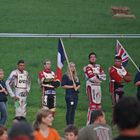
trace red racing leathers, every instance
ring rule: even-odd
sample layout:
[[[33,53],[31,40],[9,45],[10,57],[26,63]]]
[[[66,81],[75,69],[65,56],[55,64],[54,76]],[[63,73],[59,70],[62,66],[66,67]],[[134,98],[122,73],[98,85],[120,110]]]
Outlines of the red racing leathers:
[[[85,68],[84,66],[84,70],[86,79],[86,90],[89,100],[88,116],[88,120],[87,124],[89,124],[91,112],[92,110],[96,110],[101,108],[101,88],[100,83],[101,85],[102,80],[106,80],[106,75],[105,75],[103,70],[101,66],[102,65],[96,64],[88,64]]]
[[[122,66],[120,67],[122,68],[118,68],[114,66],[112,66],[109,71],[110,79],[110,92],[112,97],[112,101],[113,105],[123,96],[124,92],[124,84],[125,82],[129,82],[131,81],[130,78],[126,78],[126,77],[130,77],[130,75],[126,69]]]
[[[54,112],[55,112],[56,102],[56,95],[55,88],[57,88],[60,84],[60,83],[56,78],[56,76],[54,72],[48,69],[46,69],[40,72],[39,73],[39,83],[41,87],[42,91],[42,107],[47,108],[53,111]]]

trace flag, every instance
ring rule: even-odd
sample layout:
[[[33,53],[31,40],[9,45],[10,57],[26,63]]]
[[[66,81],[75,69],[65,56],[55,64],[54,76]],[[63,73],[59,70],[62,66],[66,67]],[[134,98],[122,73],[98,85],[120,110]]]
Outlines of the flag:
[[[128,63],[129,57],[127,53],[119,41],[117,40],[116,44],[115,55],[116,56],[120,56],[122,60],[122,65],[125,67]]]
[[[62,68],[64,64],[64,62],[66,59],[66,58],[63,47],[63,45],[62,47],[63,43],[61,39],[59,39],[58,44],[58,49],[57,62],[57,77],[61,82],[62,78]]]

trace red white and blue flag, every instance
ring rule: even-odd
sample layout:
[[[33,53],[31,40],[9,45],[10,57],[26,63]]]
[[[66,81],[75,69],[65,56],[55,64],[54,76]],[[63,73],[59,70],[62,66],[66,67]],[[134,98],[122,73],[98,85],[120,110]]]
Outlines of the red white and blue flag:
[[[64,64],[64,62],[66,59],[66,57],[64,52],[63,43],[61,39],[59,39],[58,44],[58,49],[57,62],[57,77],[61,82],[62,78],[62,68]]]
[[[129,57],[127,53],[120,42],[117,40],[116,44],[115,55],[116,56],[120,56],[122,60],[122,65],[125,67],[128,63]]]

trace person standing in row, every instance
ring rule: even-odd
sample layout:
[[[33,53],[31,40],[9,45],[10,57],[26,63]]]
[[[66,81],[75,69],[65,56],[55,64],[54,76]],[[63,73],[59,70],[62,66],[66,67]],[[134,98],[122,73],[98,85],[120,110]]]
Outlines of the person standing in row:
[[[96,64],[96,54],[93,52],[92,51],[89,55],[89,63],[88,65],[84,67],[84,71],[86,79],[86,90],[89,100],[89,104],[88,113],[87,118],[88,116],[87,123],[88,124],[89,124],[91,113],[94,110],[100,109],[101,107],[101,86],[100,86],[103,80],[106,80],[106,76],[103,69],[102,68],[100,64]]]
[[[115,103],[116,105],[116,101],[117,103],[119,99],[123,97],[124,93],[124,84],[129,82],[131,81],[131,77],[129,73],[122,65],[122,60],[120,56],[115,56],[114,63],[114,64],[110,69],[109,67],[110,83],[110,92],[112,97],[112,101],[113,107]]]
[[[60,86],[60,82],[57,78],[57,77],[53,71],[51,69],[51,61],[48,59],[47,58],[44,62],[44,66],[45,68],[44,70],[39,72],[38,76],[38,80],[40,87],[42,91],[42,107],[45,108],[50,109],[54,114],[56,110],[56,93],[55,88],[59,87]]]
[[[66,123],[67,125],[72,124],[74,124],[75,111],[77,107],[78,99],[79,90],[80,86],[80,81],[77,75],[76,68],[75,69],[75,64],[72,62],[70,62],[68,67],[67,70],[66,74],[64,74],[62,78],[62,82],[61,84],[62,88],[64,88],[66,93],[65,95],[65,99],[67,107],[66,118]]]
[[[3,79],[4,77],[4,73],[3,69],[0,69],[0,113],[1,113],[0,117],[1,115],[0,120],[0,124],[4,125],[6,123],[7,117],[7,108],[6,104],[7,100],[7,96],[8,94],[5,82]]]
[[[17,69],[13,70],[10,74],[6,82],[7,89],[11,97],[13,98],[15,107],[15,116],[21,116],[26,117],[26,114],[27,110],[26,112],[27,101],[27,97],[30,90],[30,84],[31,84],[29,79],[29,75],[27,71],[25,69],[25,64],[24,60],[19,60],[17,64]]]

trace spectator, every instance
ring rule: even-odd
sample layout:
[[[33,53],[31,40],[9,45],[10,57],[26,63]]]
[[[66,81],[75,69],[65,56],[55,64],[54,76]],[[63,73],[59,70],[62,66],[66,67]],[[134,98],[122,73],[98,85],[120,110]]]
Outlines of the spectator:
[[[101,86],[100,86],[103,80],[106,80],[106,76],[104,72],[104,70],[103,70],[101,65],[96,63],[97,58],[95,53],[93,52],[91,52],[88,57],[89,59],[89,63],[88,65],[84,67],[84,71],[86,79],[86,90],[89,100],[89,105],[87,119],[87,124],[89,124],[91,113],[94,110],[100,109],[101,107]]]
[[[78,130],[76,126],[72,125],[68,125],[65,129],[65,140],[77,140],[78,136]]]
[[[7,117],[7,108],[6,104],[7,100],[7,94],[8,96],[7,89],[5,83],[4,79],[3,81],[4,76],[4,72],[3,69],[0,69],[0,114],[1,112],[0,119],[0,124],[4,125],[6,123]]]
[[[121,99],[115,104],[114,109],[113,117],[114,123],[115,124],[118,126],[119,131],[120,135],[113,140],[140,140],[139,126],[140,124],[140,103],[136,98],[132,97],[124,97]]]
[[[77,75],[75,64],[72,62],[70,62],[69,67],[68,66],[66,74],[63,75],[62,80],[61,86],[65,89],[66,94],[65,95],[65,99],[67,108],[66,117],[66,123],[67,125],[71,124],[75,124],[74,123],[75,112],[77,107],[78,101],[78,97],[80,85],[80,81]]]
[[[105,115],[103,111],[100,109],[101,110],[96,110],[92,111],[91,116],[90,124],[83,128],[79,130],[78,140],[111,140],[112,138],[112,133],[111,129],[106,123]]]
[[[6,127],[5,127],[2,125],[0,125],[0,140],[8,140],[8,136]]]
[[[52,126],[53,118],[54,120],[53,116],[52,111],[48,110],[44,108],[42,108],[37,114],[36,119],[33,126],[34,126],[34,130],[35,130],[34,134],[35,136],[35,140],[61,140],[61,139],[58,133],[55,129],[50,126]]]
[[[14,123],[9,131],[8,136],[9,139],[7,140],[34,140],[33,129],[29,123],[25,122],[21,121],[23,122],[15,123]]]
[[[15,112],[15,116],[21,116],[25,117],[26,115],[26,113],[27,97],[30,90],[30,82],[28,73],[25,69],[25,64],[24,60],[19,60],[17,64],[18,68],[17,69],[12,71],[6,82],[7,89],[10,95],[13,99],[14,100]]]

